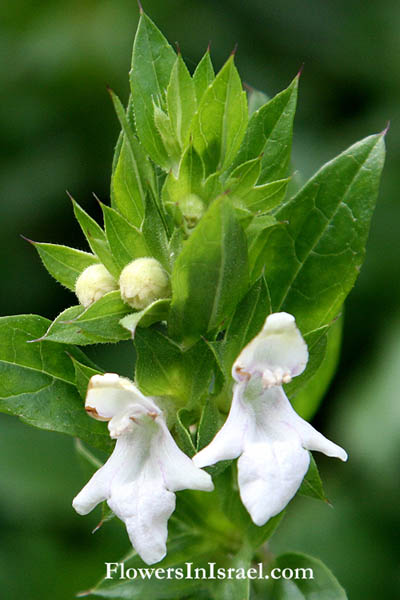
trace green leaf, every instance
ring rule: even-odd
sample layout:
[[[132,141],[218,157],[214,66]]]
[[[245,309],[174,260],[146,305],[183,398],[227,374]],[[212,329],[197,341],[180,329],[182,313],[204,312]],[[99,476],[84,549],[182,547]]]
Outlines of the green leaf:
[[[60,283],[72,291],[75,291],[75,284],[77,279],[84,269],[91,265],[99,263],[98,258],[91,254],[61,245],[46,243],[33,242],[45,267],[52,276]]]
[[[180,447],[189,457],[193,457],[196,453],[196,448],[189,430],[185,423],[185,418],[188,413],[187,409],[181,409],[177,411],[175,427],[177,433],[178,441]]]
[[[111,180],[111,201],[112,207],[116,209],[133,225],[140,226],[141,224],[144,212],[141,205],[141,192],[138,191],[138,174],[136,173],[138,166],[126,139],[123,137],[122,145],[117,164]],[[140,202],[137,198],[140,197]]]
[[[169,311],[170,301],[169,299],[158,299],[142,310],[126,315],[120,322],[121,326],[128,330],[130,333],[132,338],[134,338],[136,329],[138,326],[143,327],[148,327],[157,322],[166,320]]]
[[[168,272],[170,271],[170,256],[167,232],[167,227],[162,215],[157,204],[156,199],[150,191],[146,198],[146,209],[145,216],[142,228],[142,233],[148,250],[147,256],[152,256],[157,259]]]
[[[255,112],[251,116],[245,136],[234,164],[238,165],[252,159],[256,158],[262,154],[262,164],[259,184],[285,178],[287,174],[290,163],[293,123],[297,101],[298,75],[287,89],[278,94]]]
[[[140,328],[136,330],[134,342],[137,354],[135,379],[142,392],[147,395],[173,397],[180,407],[193,408],[208,393],[215,364],[214,356],[205,342],[200,341],[188,351],[183,352],[178,345],[165,335],[162,331],[152,328],[144,329]]]
[[[334,375],[339,360],[342,334],[343,319],[339,318],[329,328],[324,338],[325,346],[318,364],[317,369],[312,369],[313,372],[309,371],[307,379],[304,382],[290,397],[293,406],[298,414],[302,417],[307,420],[311,419],[316,412],[325,394]],[[315,347],[311,349],[311,355],[315,354],[319,351],[317,347],[320,344],[318,342]],[[305,374],[307,376],[308,365]]]
[[[76,320],[85,310],[83,306],[79,305],[70,307],[59,314],[53,322],[51,322],[46,332],[40,340],[60,343],[65,344],[88,345],[96,343],[105,343],[109,340],[103,336],[93,336],[83,331],[81,327],[76,322]]]
[[[120,324],[120,320],[131,311],[130,307],[122,301],[119,291],[116,290],[108,293],[88,307],[75,321],[76,325],[83,329],[84,333],[93,336],[99,337],[102,335],[106,337],[108,342],[115,342],[129,338],[129,334]]]
[[[189,137],[190,126],[197,107],[197,103],[194,83],[180,53],[179,53],[176,59],[171,75],[167,90],[167,103],[169,119],[170,119],[174,136],[182,150],[186,147]]]
[[[148,16],[142,13],[140,19],[134,43],[130,76],[131,89],[137,132],[140,140],[148,154],[158,165],[163,166],[170,163],[154,122],[154,115],[153,100],[161,100],[170,80],[171,72],[176,60],[176,54],[165,38]]]
[[[199,451],[210,443],[220,428],[220,415],[216,404],[213,398],[208,398],[202,412],[197,435],[197,451]]]
[[[304,554],[296,553],[287,553],[277,557],[275,567],[281,569],[281,573],[285,569],[290,569],[295,573],[299,573],[299,578],[295,578],[288,580],[282,578],[274,582],[272,597],[277,600],[347,600],[347,596],[344,590],[332,573],[320,560]],[[312,575],[312,578],[302,579],[303,573],[306,577]]]
[[[49,320],[33,315],[21,315],[0,318],[0,411],[18,416],[25,422],[40,428],[59,432],[78,437],[90,444],[108,450],[113,446],[104,424],[87,417],[81,399],[75,386],[75,373],[69,354],[80,361],[85,362],[85,355],[70,345],[55,345],[47,342],[27,343],[44,335],[49,325]]]
[[[184,153],[181,159],[177,176],[174,175],[172,171],[168,174],[163,187],[162,194],[163,203],[175,217],[180,203],[193,194],[201,198],[203,197],[203,190],[204,168],[203,162],[198,154],[191,144]],[[179,222],[181,220],[175,219]]]
[[[185,244],[175,263],[172,275],[172,300],[170,316],[170,326],[172,335],[188,344],[192,343],[201,335],[223,325],[231,315],[239,301],[246,291],[248,279],[247,247],[244,232],[236,219],[232,208],[225,198],[220,198],[212,204]]]
[[[246,130],[248,118],[246,94],[242,89],[241,80],[234,64],[234,57],[231,56],[205,92],[193,122],[193,145],[202,158],[208,174],[227,167],[233,162],[238,151]]]
[[[71,360],[72,360],[75,372],[75,383],[78,391],[82,399],[86,399],[88,383],[91,377],[98,374],[102,374],[105,372],[82,363],[72,356],[70,356]]]
[[[128,332],[119,323],[122,318],[132,310],[129,306],[122,302],[119,291],[111,291],[85,309],[81,306],[70,307],[61,313],[51,324],[46,333],[44,339],[48,341],[81,345],[86,345],[96,343],[116,342],[130,337]]]
[[[324,491],[322,482],[319,473],[318,468],[313,457],[310,452],[310,466],[298,491],[300,495],[306,496],[328,502]]]
[[[111,96],[123,133],[123,140],[119,158],[113,175],[111,188],[112,194],[112,203],[131,224],[140,227],[144,216],[144,205],[147,187],[155,188],[154,172],[149,160],[139,142],[129,121],[125,110],[116,94],[110,89]]]
[[[250,223],[246,228],[246,235],[248,242],[249,266],[251,283],[255,281],[264,273],[265,261],[264,255],[268,244],[271,228],[281,226],[277,222],[275,218],[269,215],[257,215],[252,218]]]
[[[150,254],[142,232],[129,222],[115,210],[103,204],[102,208],[104,216],[105,230],[106,234],[114,259],[117,264],[120,273],[123,268],[134,259],[151,255]]]
[[[193,79],[197,101],[198,105],[199,104],[205,92],[209,86],[213,82],[215,78],[215,74],[211,59],[209,47],[198,64],[193,75]]]
[[[268,102],[269,98],[265,93],[259,90],[250,87],[247,91],[248,105],[249,116],[250,116]]]
[[[91,249],[107,269],[114,277],[118,277],[119,273],[111,252],[105,233],[95,220],[86,213],[77,203],[73,198],[72,200],[74,209],[74,213],[88,242]]]
[[[271,307],[269,293],[267,286],[263,277],[260,277],[250,289],[238,305],[231,321],[226,331],[221,347],[220,352],[226,377],[231,381],[231,372],[232,366],[238,355],[243,349],[260,331],[264,324],[265,320],[271,311]]]
[[[330,323],[336,316],[345,298],[351,289],[357,277],[364,258],[369,226],[377,195],[380,176],[384,160],[384,141],[382,133],[368,137],[354,145],[319,170],[293,199],[283,206],[275,215],[276,219],[287,223],[271,230],[263,257],[267,282],[271,291],[272,311],[284,310],[295,315],[299,328],[306,333]]]

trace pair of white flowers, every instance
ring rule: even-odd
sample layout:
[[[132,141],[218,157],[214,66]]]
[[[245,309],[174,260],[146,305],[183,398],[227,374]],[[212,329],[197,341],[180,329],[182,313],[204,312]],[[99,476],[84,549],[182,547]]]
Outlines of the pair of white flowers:
[[[94,475],[72,502],[78,514],[86,514],[105,499],[112,511],[125,523],[132,545],[147,564],[154,564],[166,555],[167,527],[168,520],[175,508],[175,492],[183,489],[214,490],[210,475],[201,469],[220,461],[238,458],[238,480],[241,499],[255,524],[261,526],[282,510],[296,493],[308,469],[310,460],[309,450],[316,450],[345,461],[348,457],[344,450],[327,439],[296,414],[281,385],[303,372],[308,360],[308,350],[291,314],[275,313],[268,317],[261,332],[243,349],[233,365],[232,374],[234,380],[232,405],[227,420],[210,444],[191,459],[179,449],[169,431],[161,411],[153,399],[143,395],[131,381],[114,374],[96,375],[90,381],[86,401],[86,411],[95,418],[107,421],[111,437],[117,440],[115,448],[109,459]]]

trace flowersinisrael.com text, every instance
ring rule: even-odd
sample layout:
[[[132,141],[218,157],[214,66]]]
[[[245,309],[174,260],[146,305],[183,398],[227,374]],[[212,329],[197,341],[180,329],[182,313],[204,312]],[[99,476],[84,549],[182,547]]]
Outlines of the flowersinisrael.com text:
[[[140,579],[144,580],[153,578],[161,580],[182,579],[197,579],[201,580],[226,579],[270,579],[277,580],[281,579],[290,580],[301,580],[314,579],[313,568],[287,568],[281,569],[276,567],[267,572],[261,562],[254,566],[247,569],[241,568],[233,568],[217,567],[216,563],[210,562],[204,567],[194,567],[192,562],[185,563],[182,567],[156,568],[152,567],[136,568],[131,567],[127,569],[124,563],[112,562],[106,562],[106,575],[105,579],[110,580],[110,579],[131,580]]]

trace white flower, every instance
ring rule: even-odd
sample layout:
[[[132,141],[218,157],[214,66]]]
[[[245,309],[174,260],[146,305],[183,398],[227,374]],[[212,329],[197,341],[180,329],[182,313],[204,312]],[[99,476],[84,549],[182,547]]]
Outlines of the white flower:
[[[161,560],[166,555],[167,522],[175,508],[175,492],[184,489],[195,489],[209,491],[213,489],[211,477],[193,464],[192,460],[178,448],[168,429],[160,409],[151,398],[143,396],[131,381],[113,373],[91,377],[86,402],[86,411],[95,418],[107,421],[111,437],[117,439],[115,448],[109,459],[94,475],[73,501],[73,506],[79,514],[87,514],[99,503],[106,500],[112,511],[125,523],[132,544],[146,564],[152,564]]]
[[[324,437],[294,411],[281,385],[290,381],[292,377],[302,373],[307,363],[308,355],[307,347],[295,323],[294,317],[286,313],[275,313],[268,317],[261,332],[245,347],[233,365],[232,374],[235,380],[232,405],[226,422],[209,445],[203,449],[192,459],[198,467],[208,466],[223,460],[238,458],[238,480],[241,499],[255,524],[261,526],[283,509],[296,493],[308,469],[310,460],[308,450],[315,450],[346,461],[348,456],[344,450]]]

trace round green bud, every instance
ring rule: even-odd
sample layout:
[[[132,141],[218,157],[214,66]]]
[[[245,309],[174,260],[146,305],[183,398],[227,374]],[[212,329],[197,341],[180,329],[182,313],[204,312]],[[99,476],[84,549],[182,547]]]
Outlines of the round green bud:
[[[151,257],[137,258],[123,268],[119,281],[120,291],[123,301],[138,310],[144,309],[153,302],[158,299],[165,298],[170,296],[170,285],[168,275],[159,262],[155,259]]]
[[[86,268],[79,276],[75,284],[75,292],[80,304],[84,306],[85,308],[102,297],[109,292],[118,289],[117,282],[102,264],[94,264]]]
[[[194,194],[190,194],[179,201],[179,207],[183,216],[186,221],[188,227],[191,228],[195,227],[198,222],[204,214],[205,207],[203,202],[200,197]]]

